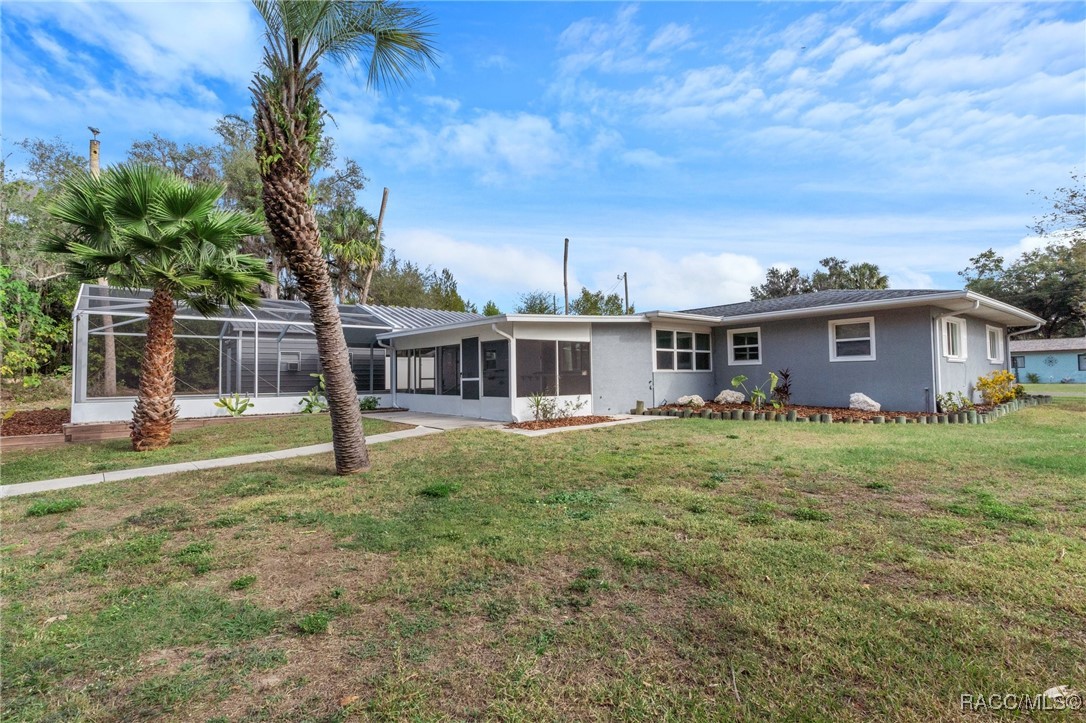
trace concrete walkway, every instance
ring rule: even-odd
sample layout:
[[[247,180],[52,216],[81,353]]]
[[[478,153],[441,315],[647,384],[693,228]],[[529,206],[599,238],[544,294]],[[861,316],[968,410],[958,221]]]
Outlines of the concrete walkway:
[[[70,477],[0,486],[0,499],[35,493],[131,479],[273,461],[332,452],[332,443],[326,443],[302,447],[206,460],[192,461],[121,470],[110,471]],[[368,436],[367,444],[379,444],[391,441],[441,433],[448,430],[467,427],[496,429],[528,436],[539,436],[558,432],[639,422],[670,419],[666,417],[632,416],[622,415],[619,421],[597,425],[586,425],[537,431],[504,429],[504,423],[446,415],[412,412],[386,412],[365,415],[373,418],[414,426],[408,429]]]

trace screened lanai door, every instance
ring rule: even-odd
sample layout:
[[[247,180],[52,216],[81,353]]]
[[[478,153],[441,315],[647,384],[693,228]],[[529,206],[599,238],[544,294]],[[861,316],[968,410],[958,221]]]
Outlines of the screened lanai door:
[[[476,418],[482,418],[482,405],[480,399],[480,346],[478,337],[472,337],[461,340],[461,416]]]

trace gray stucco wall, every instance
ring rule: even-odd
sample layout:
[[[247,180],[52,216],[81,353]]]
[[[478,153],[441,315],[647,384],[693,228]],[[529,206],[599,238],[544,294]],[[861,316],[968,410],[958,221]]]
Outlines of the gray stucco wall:
[[[977,378],[1002,369],[1009,369],[1010,361],[1007,351],[1006,328],[977,318],[962,317],[966,322],[966,342],[967,358],[963,361],[949,361],[945,355],[941,328],[939,340],[938,353],[941,392],[960,392],[971,398]],[[987,326],[994,326],[1000,328],[1004,336],[1003,349],[1003,361],[999,363],[990,363],[987,358]]]
[[[596,414],[628,413],[634,406],[637,400],[644,400],[647,406],[652,406],[652,391],[650,387],[652,373],[649,323],[641,324],[592,324],[591,337],[593,409]]]
[[[850,393],[861,392],[876,400],[887,411],[926,411],[932,402],[934,391],[931,345],[931,310],[923,308],[842,315],[823,315],[802,319],[731,325],[714,331],[714,364],[717,390],[731,388],[730,380],[740,373],[748,377],[747,387],[766,382],[769,372],[788,368],[792,375],[792,403],[816,406],[848,407]],[[875,328],[875,361],[830,361],[829,320],[873,316]],[[727,347],[727,329],[761,327],[761,363],[754,365],[730,365]]]

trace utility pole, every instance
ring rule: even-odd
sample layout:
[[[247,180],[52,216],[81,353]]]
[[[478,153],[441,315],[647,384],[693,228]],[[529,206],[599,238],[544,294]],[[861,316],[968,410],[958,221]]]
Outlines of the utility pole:
[[[569,312],[568,274],[569,239],[565,237],[564,244],[563,273],[563,279],[565,303],[565,309],[564,313],[568,316]]]
[[[111,315],[106,314],[101,316],[103,328],[103,342],[102,395],[106,397],[113,397],[117,396],[116,385],[116,360],[115,337],[112,330],[113,319]],[[92,138],[89,143],[89,170],[93,178],[98,179],[100,175],[100,143],[97,138],[100,132],[97,128],[88,127],[92,134]],[[104,286],[108,284],[108,279],[99,277],[98,283]]]
[[[623,314],[627,316],[630,312],[627,272],[624,272],[616,278],[623,280],[624,286],[624,309]]]
[[[365,306],[368,302],[369,292],[374,271],[376,267],[380,262],[381,238],[382,226],[389,194],[389,188],[384,187],[381,205],[375,231],[375,247],[374,258],[367,271],[360,303]]]

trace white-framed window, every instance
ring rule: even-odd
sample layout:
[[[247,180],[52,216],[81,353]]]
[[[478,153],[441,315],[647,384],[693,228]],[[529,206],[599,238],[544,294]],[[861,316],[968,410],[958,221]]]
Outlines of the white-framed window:
[[[986,325],[987,358],[990,363],[997,364],[1003,363],[1004,359],[1004,339],[1002,328]]]
[[[943,348],[944,356],[950,361],[965,361],[967,357],[966,320],[955,318],[943,319]]]
[[[728,357],[729,365],[754,365],[762,363],[760,344],[760,326],[751,328],[735,329],[727,331]]]
[[[711,335],[707,332],[701,332],[655,329],[654,333],[655,343],[655,370],[660,371],[712,371],[711,352]]]
[[[295,373],[300,371],[301,356],[300,352],[282,352],[280,355],[280,368],[282,372]]]
[[[872,361],[876,359],[874,320],[873,316],[829,321],[830,361]]]

